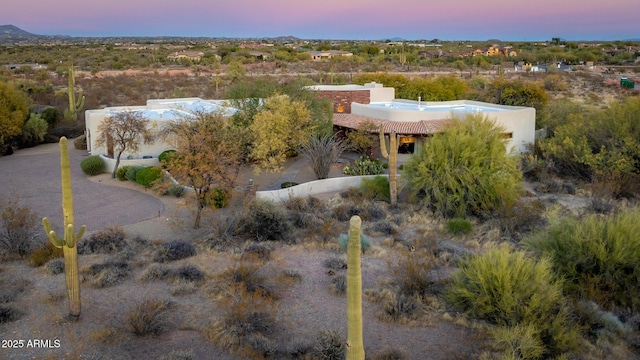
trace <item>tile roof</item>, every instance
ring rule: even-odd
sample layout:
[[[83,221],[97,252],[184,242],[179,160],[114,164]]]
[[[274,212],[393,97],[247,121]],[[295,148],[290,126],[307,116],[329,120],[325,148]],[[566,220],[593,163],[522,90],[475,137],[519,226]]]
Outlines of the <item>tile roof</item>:
[[[349,114],[334,114],[333,121],[333,125],[356,129],[362,123],[368,121],[373,123],[377,126],[382,125],[385,133],[389,133],[394,132],[398,134],[425,135],[441,132],[452,121],[451,119],[433,120],[424,120],[412,122],[402,122],[377,119],[359,115]]]

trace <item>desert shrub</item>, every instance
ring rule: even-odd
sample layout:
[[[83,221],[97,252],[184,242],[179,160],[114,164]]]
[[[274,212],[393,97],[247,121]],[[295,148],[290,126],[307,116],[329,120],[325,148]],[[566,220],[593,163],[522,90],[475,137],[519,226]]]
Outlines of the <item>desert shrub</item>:
[[[640,256],[640,209],[631,209],[606,217],[590,215],[580,220],[565,218],[553,221],[550,227],[533,235],[525,240],[527,247],[549,257],[557,273],[565,277],[564,288],[566,292],[576,298],[594,301],[605,309],[620,308],[640,309],[640,289],[637,285],[640,272],[640,264],[637,260]]]
[[[162,178],[162,168],[154,166],[149,166],[141,169],[136,173],[135,181],[139,184],[144,186],[144,187],[148,188],[152,186],[154,182]]]
[[[320,332],[314,347],[315,352],[321,359],[330,360],[341,360],[345,359],[346,353],[346,342],[337,331],[325,330]]]
[[[276,291],[277,287],[273,279],[266,275],[262,264],[242,261],[228,268],[221,274],[222,283],[232,288],[240,288],[242,293],[246,293],[252,296],[258,295],[264,298],[277,298]]]
[[[170,149],[162,152],[158,157],[158,159],[162,167],[162,168],[166,168],[168,161],[169,163],[174,156],[175,156],[176,150]]]
[[[504,204],[512,203],[519,196],[522,175],[517,165],[518,159],[507,152],[506,144],[507,139],[501,134],[505,131],[490,120],[474,115],[463,119],[456,119],[444,132],[435,134],[431,140],[426,142],[420,152],[411,156],[405,166],[402,177],[407,181],[410,194],[425,207],[446,217],[456,217],[463,218],[467,215],[488,215]]]
[[[119,261],[107,261],[102,263],[94,264],[89,267],[87,272],[94,277],[92,285],[98,288],[103,288],[113,286],[121,283],[128,279],[131,273],[131,269],[128,263]]]
[[[578,328],[569,322],[569,312],[562,289],[562,284],[553,271],[551,262],[548,258],[536,259],[531,257],[523,251],[512,251],[506,244],[489,250],[481,255],[470,257],[462,261],[444,298],[451,305],[464,311],[468,316],[487,321],[492,324],[508,327],[521,326],[532,326],[536,333],[534,337],[544,346],[544,357],[554,357],[574,349],[578,342]]]
[[[579,301],[575,303],[574,312],[578,320],[579,325],[585,329],[585,333],[588,339],[595,343],[599,340],[615,340],[624,338],[630,329],[614,314],[603,310],[595,302],[589,301]]]
[[[360,185],[360,189],[366,198],[381,201],[390,202],[390,198],[389,181],[387,177],[381,176],[376,176],[372,178],[363,178]]]
[[[27,279],[20,277],[5,277],[0,279],[0,304],[4,303],[8,303],[14,301],[29,287],[30,283]]]
[[[347,265],[346,261],[342,258],[339,258],[334,256],[329,258],[328,258],[323,261],[323,266],[329,269],[336,270],[340,270],[347,269]]]
[[[127,180],[132,182],[136,182],[136,178],[137,174],[138,171],[144,168],[143,166],[135,165],[133,166],[128,166],[126,171],[125,176]]]
[[[275,350],[273,344],[268,337],[273,334],[276,324],[276,320],[273,314],[273,306],[268,303],[263,299],[246,294],[241,294],[230,299],[226,307],[227,310],[220,320],[216,320],[206,332],[208,337],[222,347],[236,352],[243,353],[247,352],[255,354],[260,358],[267,356],[272,355]]]
[[[383,165],[380,161],[376,159],[372,159],[366,156],[362,156],[352,164],[354,165],[346,165],[343,169],[343,173],[346,175],[376,175],[384,173],[385,169]]]
[[[90,235],[85,239],[80,241],[77,245],[77,250],[79,254],[87,254],[100,253],[107,254],[122,251],[127,245],[125,232],[120,226],[112,226],[103,229]]]
[[[168,330],[170,323],[170,312],[174,305],[170,301],[163,299],[159,299],[145,298],[133,305],[127,314],[126,319],[126,323],[129,331],[138,336],[157,335],[164,333]]]
[[[266,261],[270,260],[271,256],[271,249],[263,245],[253,243],[246,246],[243,250],[241,257],[242,260],[261,260]]]
[[[116,177],[121,181],[127,181],[127,174],[129,170],[134,166],[130,165],[126,165],[124,166],[119,166],[117,170],[116,171]]]
[[[37,214],[28,207],[21,205],[18,199],[11,198],[6,200],[0,199],[0,255],[4,255],[24,257],[30,254],[38,245],[42,241],[44,234],[40,224],[40,219]]]
[[[395,294],[394,294],[383,302],[382,306],[384,313],[384,319],[388,318],[392,321],[398,321],[402,319],[412,319],[415,315],[415,313],[418,308],[418,304],[413,297],[402,294]]]
[[[24,312],[12,306],[6,305],[0,305],[0,324],[3,324],[17,321],[18,320],[23,316],[24,316]]]
[[[505,359],[541,359],[545,353],[545,348],[538,331],[534,325],[530,324],[519,324],[511,326],[500,326],[490,330],[491,335],[497,348],[502,350]]]
[[[215,208],[217,209],[226,208],[229,203],[229,196],[227,191],[223,189],[215,188],[211,193],[210,199],[209,200],[209,204]]]
[[[144,271],[140,274],[139,281],[146,282],[156,281],[159,280],[163,280],[167,278],[171,275],[171,271],[166,265],[157,263],[152,263],[144,269]]]
[[[169,187],[166,193],[166,195],[172,196],[177,198],[181,198],[185,195],[186,191],[185,187],[175,184]]]
[[[283,240],[287,239],[288,234],[292,227],[288,219],[287,213],[283,207],[268,200],[254,199],[247,207],[243,217],[243,231],[257,241],[274,240]]]
[[[39,267],[45,264],[51,260],[57,258],[63,257],[63,249],[55,247],[48,239],[43,242],[41,246],[36,248],[29,256],[29,264],[34,267]]]
[[[454,235],[465,235],[471,233],[472,229],[472,225],[470,221],[465,219],[452,219],[447,221],[445,228],[448,232]]]
[[[82,170],[85,175],[89,176],[93,176],[98,175],[104,172],[105,168],[105,164],[103,159],[97,155],[93,155],[95,156],[90,156],[83,160],[80,165]]]
[[[197,254],[196,247],[192,244],[181,240],[177,240],[162,244],[162,245],[154,257],[154,261],[159,262],[163,262],[179,260],[194,256]]]
[[[371,231],[379,233],[386,235],[391,235],[397,232],[396,228],[390,221],[386,220],[382,220],[372,224],[368,229]]]
[[[177,279],[182,281],[193,282],[198,282],[204,280],[206,274],[195,265],[185,265],[180,267],[173,271],[173,277]]]
[[[242,222],[241,224],[242,216],[239,212],[232,212],[225,214],[220,214],[210,225],[210,234],[206,237],[202,239],[202,244],[204,248],[217,251],[222,251],[230,247],[237,246],[239,236],[242,232]]]
[[[332,278],[330,284],[330,288],[335,294],[340,295],[345,295],[346,293],[347,285],[346,281],[346,277],[343,273]]]
[[[369,237],[364,234],[360,233],[360,238],[361,252],[364,253],[371,247],[371,243]],[[344,233],[338,237],[338,244],[342,250],[346,252],[347,250],[349,239],[348,234]]]
[[[50,274],[55,275],[60,274],[64,272],[65,263],[63,258],[54,258],[46,263],[45,266],[46,269]]]
[[[86,150],[87,148],[87,141],[86,136],[84,133],[73,140],[74,148],[78,150]]]
[[[435,282],[434,277],[431,273],[434,266],[434,260],[432,255],[427,254],[422,251],[413,251],[409,252],[404,252],[399,258],[388,261],[387,266],[390,277],[393,279],[393,283],[397,285],[401,294],[412,296],[415,295],[423,296],[433,289]]]

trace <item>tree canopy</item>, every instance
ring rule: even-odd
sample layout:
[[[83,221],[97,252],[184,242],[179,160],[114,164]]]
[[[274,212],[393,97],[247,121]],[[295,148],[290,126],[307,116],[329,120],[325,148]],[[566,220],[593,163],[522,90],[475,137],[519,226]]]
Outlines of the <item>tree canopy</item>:
[[[103,120],[98,127],[98,137],[96,143],[99,146],[113,146],[116,159],[116,163],[112,175],[115,179],[121,156],[125,151],[136,152],[140,149],[141,142],[150,143],[154,138],[152,131],[149,127],[150,123],[149,119],[145,118],[142,112],[136,111],[122,111]]]
[[[0,153],[2,153],[5,147],[13,137],[22,133],[23,126],[29,115],[28,105],[29,101],[27,96],[8,83],[0,81]]]
[[[314,132],[315,126],[312,120],[311,113],[304,102],[293,100],[287,95],[275,95],[265,100],[260,112],[255,115],[253,122],[249,127],[254,139],[250,154],[251,159],[256,162],[258,168],[269,170],[278,170],[286,160],[288,156],[295,154],[297,150]]]
[[[238,128],[231,125],[228,119],[221,113],[215,112],[211,113],[196,111],[189,116],[176,121],[168,122],[162,131],[163,136],[171,136],[175,138],[177,145],[175,154],[165,163],[167,170],[180,184],[193,188],[195,195],[196,214],[194,228],[199,228],[202,212],[210,203],[212,196],[217,189],[230,193],[239,170],[241,150],[237,145],[239,136],[237,132]]]

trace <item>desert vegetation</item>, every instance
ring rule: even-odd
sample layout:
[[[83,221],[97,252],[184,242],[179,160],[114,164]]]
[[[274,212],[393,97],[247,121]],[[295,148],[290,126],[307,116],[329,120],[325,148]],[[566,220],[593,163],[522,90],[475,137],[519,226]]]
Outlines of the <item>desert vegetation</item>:
[[[221,45],[222,59],[206,55],[202,63],[175,65],[190,74],[170,74],[163,61],[115,50],[95,63],[76,55],[77,72],[86,71],[70,87],[68,68],[49,62],[56,77],[40,72],[1,71],[0,96],[12,108],[0,105],[0,147],[12,149],[75,134],[83,119],[64,119],[69,91],[85,96],[85,108],[141,104],[148,98],[195,96],[231,99],[240,111],[228,119],[212,114],[194,114],[201,131],[178,123],[165,134],[182,137],[183,146],[163,155],[163,168],[120,167],[113,172],[118,182],[127,180],[166,201],[171,194],[195,210],[177,238],[136,236],[122,226],[94,229],[76,243],[84,312],[75,322],[67,318],[63,252],[47,241],[36,211],[16,198],[3,197],[0,203],[0,335],[52,334],[62,342],[60,349],[30,349],[18,355],[31,357],[170,358],[343,359],[347,353],[348,221],[357,214],[362,220],[360,239],[363,346],[368,359],[458,358],[509,359],[614,359],[639,357],[640,345],[637,257],[640,170],[638,146],[640,97],[585,72],[507,73],[495,59],[419,59],[414,48],[402,55],[354,45],[355,60],[310,64],[299,54],[280,48],[276,63],[258,64],[240,49]],[[395,88],[399,98],[431,100],[474,99],[496,103],[536,107],[541,136],[528,154],[518,156],[506,153],[499,129],[481,117],[461,119],[425,144],[426,148],[398,167],[397,202],[393,205],[388,177],[375,177],[330,198],[292,198],[279,204],[234,192],[233,180],[239,168],[255,166],[277,172],[287,159],[300,153],[314,163],[314,177],[323,178],[342,150],[363,155],[343,169],[345,175],[390,173],[388,162],[377,155],[377,140],[366,127],[332,138],[327,104],[303,90],[301,84],[355,82],[376,81]],[[98,76],[102,70],[129,67],[147,61],[151,74]],[[88,158],[79,166],[88,175],[103,172],[100,159]],[[164,169],[195,189],[195,194],[162,179]],[[568,47],[562,54],[576,62],[593,55]],[[543,59],[545,51],[523,50],[523,59]],[[447,74],[415,73],[429,65]],[[298,74],[273,73],[276,66]],[[22,58],[13,50],[0,58]]]

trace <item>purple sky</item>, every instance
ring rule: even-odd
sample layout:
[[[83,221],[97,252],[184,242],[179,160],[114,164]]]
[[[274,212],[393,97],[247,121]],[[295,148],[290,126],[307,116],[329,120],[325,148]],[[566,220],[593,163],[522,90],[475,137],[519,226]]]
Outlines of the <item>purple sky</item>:
[[[505,0],[446,0],[440,1],[418,0],[324,0],[316,1],[294,0],[233,0],[223,1],[201,0],[55,0],[1,0],[5,3],[0,8],[0,25],[11,24],[31,33],[47,35],[96,36],[194,36],[217,37],[270,37],[291,35],[306,39],[383,39],[397,37],[408,39],[479,40],[495,39],[533,41],[558,37],[568,40],[620,40],[640,37],[640,0],[610,0],[606,1],[546,0],[529,1]]]

